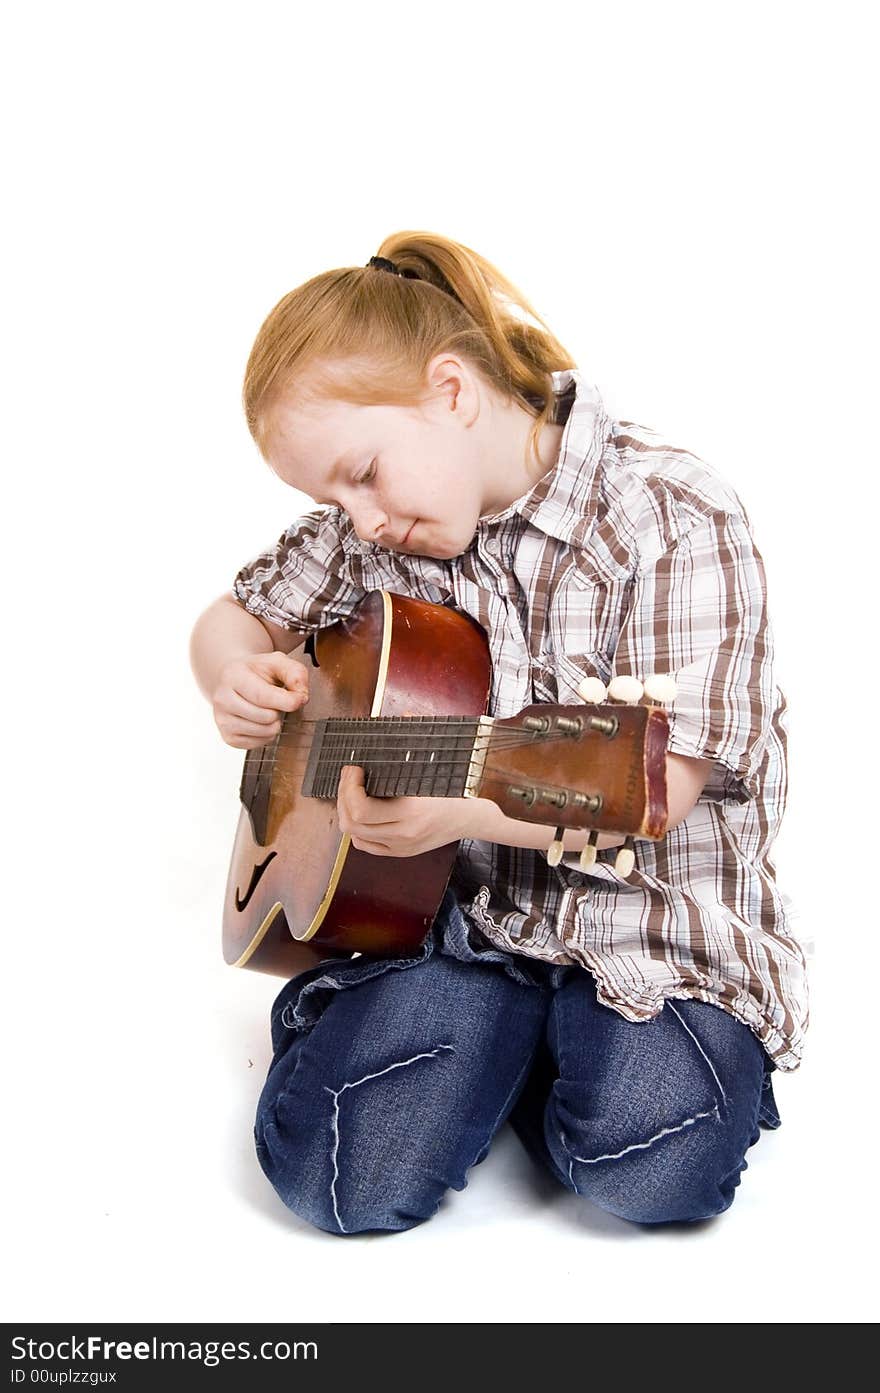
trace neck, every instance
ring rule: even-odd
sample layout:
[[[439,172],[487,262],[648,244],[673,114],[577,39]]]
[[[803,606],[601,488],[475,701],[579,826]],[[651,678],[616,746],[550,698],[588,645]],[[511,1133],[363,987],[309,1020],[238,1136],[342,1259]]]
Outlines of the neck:
[[[427,716],[423,717],[332,718],[316,722],[302,787],[303,796],[336,798],[342,765],[355,763],[364,769],[366,792],[371,796],[406,796],[463,797],[479,732],[492,726],[490,719],[475,717]]]
[[[561,442],[565,427],[561,424],[545,423],[538,437],[536,456],[528,438],[535,419],[515,402],[505,402],[496,396],[486,413],[487,467],[481,516],[486,517],[502,511],[533,488],[538,481],[558,465]]]

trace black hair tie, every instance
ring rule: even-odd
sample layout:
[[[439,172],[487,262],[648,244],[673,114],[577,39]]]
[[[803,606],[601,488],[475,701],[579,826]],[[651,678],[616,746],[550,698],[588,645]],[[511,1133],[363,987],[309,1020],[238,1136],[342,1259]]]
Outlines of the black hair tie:
[[[378,256],[372,256],[366,265],[369,267],[374,267],[391,273],[400,276],[417,279],[419,278],[418,273],[410,269],[401,269],[392,261],[386,258]]]

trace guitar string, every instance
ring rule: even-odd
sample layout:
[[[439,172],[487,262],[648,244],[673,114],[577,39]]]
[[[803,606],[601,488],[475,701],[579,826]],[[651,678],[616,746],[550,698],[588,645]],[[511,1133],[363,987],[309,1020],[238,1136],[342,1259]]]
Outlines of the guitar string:
[[[442,736],[426,732],[415,732],[415,739],[407,735],[388,732],[393,739],[386,738],[386,732],[372,734],[362,730],[352,731],[330,731],[325,734],[323,745],[334,742],[350,745],[354,740],[355,746],[363,742],[370,752],[406,748],[437,748],[459,750],[472,749],[480,736],[480,731]],[[549,733],[540,737],[531,733],[493,731],[488,737],[493,747],[508,749],[528,746],[543,747],[549,744],[571,744],[573,737],[562,733]],[[281,732],[265,742],[265,747],[275,744],[277,749],[313,748],[314,736]],[[584,735],[594,734],[588,731]]]
[[[316,776],[327,772],[328,766],[338,765],[341,770],[342,765],[368,766],[375,771],[399,767],[426,772],[449,765],[462,767],[469,763],[474,750],[473,742],[433,752],[437,759],[426,758],[427,749],[413,751],[413,759],[397,754],[390,756],[375,748],[356,749],[349,754],[347,741],[346,750],[324,748],[316,761]],[[268,752],[268,745],[255,747],[245,753],[254,754],[261,749],[267,751],[262,760],[262,768],[285,764],[290,767],[307,763],[311,757],[312,747],[304,743],[300,745],[288,744],[283,752],[277,749]],[[493,743],[493,753],[507,753],[517,746]],[[510,771],[509,777],[523,777],[514,771]],[[399,747],[384,747],[395,750]]]
[[[428,717],[404,718],[385,717],[371,718],[348,718],[329,717],[322,720],[301,721],[291,730],[282,729],[279,734],[255,746],[251,750],[273,749],[269,757],[272,762],[283,752],[303,747],[311,751],[314,744],[314,734],[302,729],[306,724],[314,727],[347,718],[357,723],[348,729],[325,730],[322,759],[336,755],[335,746],[354,744],[355,751],[361,740],[369,747],[360,751],[363,758],[374,757],[387,750],[396,751],[405,746],[418,756],[426,749],[435,749],[437,753],[455,754],[473,751],[480,736],[479,723],[472,717],[456,718],[469,727],[445,735],[436,730],[424,729],[436,718]],[[575,736],[561,732],[550,731],[545,733],[501,728],[494,728],[483,736],[488,739],[492,749],[503,751],[531,746],[558,745],[601,733],[592,731],[588,728]],[[380,731],[372,727],[377,726],[391,724],[393,729]],[[412,729],[406,730],[401,724],[412,719]],[[345,762],[356,763],[356,757]],[[410,763],[405,757],[401,762]]]
[[[370,755],[385,749],[399,750],[404,739],[410,748],[419,740],[429,747],[441,745],[456,750],[472,749],[480,735],[478,719],[471,717],[454,718],[470,726],[470,730],[451,731],[448,735],[423,728],[437,718],[429,717],[399,718],[392,717],[330,718],[300,720],[291,731],[283,728],[280,733],[252,749],[275,747],[274,751],[294,749],[300,744],[312,749],[314,734],[303,730],[304,726],[316,726],[346,719],[358,723],[349,729],[325,730],[324,743],[363,739],[370,743]],[[574,737],[563,732],[524,732],[520,729],[492,729],[488,736],[493,748],[505,749],[561,743],[600,733],[586,730]],[[389,723],[396,728],[382,731],[371,729],[374,721],[377,726]],[[406,730],[402,723],[409,720],[413,722],[413,730]]]
[[[348,728],[325,729],[325,739],[345,738],[378,739],[399,745],[408,740],[435,741],[473,741],[480,732],[479,727],[475,722],[466,729],[443,731],[430,731],[420,727],[412,730],[382,730],[377,727],[360,726]],[[521,743],[536,742],[537,732],[497,729],[492,728],[491,737],[508,740],[514,739]],[[299,732],[299,727],[288,730],[282,730],[277,738],[284,739],[292,736],[295,740],[305,738],[313,739],[316,732]],[[562,731],[555,735],[548,733],[550,738],[562,739],[567,738]]]
[[[367,734],[372,731],[403,738],[412,735],[434,738],[448,728],[450,738],[459,738],[471,730],[480,730],[480,718],[464,717],[454,722],[438,721],[434,729],[429,728],[434,724],[434,718],[357,717],[351,718],[327,717],[321,719],[297,721],[290,727],[291,731],[301,732],[304,727],[335,726],[328,734],[344,734],[347,730],[354,734]],[[494,734],[514,736],[525,741],[541,738],[570,738],[565,731],[554,731],[552,727],[543,732],[498,724],[497,718],[487,717],[492,723],[491,729]],[[297,713],[283,713],[284,721]],[[611,714],[618,715],[621,708],[615,708]],[[351,722],[346,728],[344,721]]]
[[[400,764],[412,763],[429,765],[438,761],[446,763],[470,759],[474,751],[473,742],[453,746],[435,747],[426,746],[409,750],[410,759],[396,746],[376,747],[346,743],[332,747],[324,746],[318,757],[319,764],[335,759],[344,764],[355,764],[363,760],[375,763]],[[273,763],[305,755],[311,757],[312,745],[289,743],[269,752],[267,758]],[[515,752],[521,747],[514,744],[498,742],[491,747],[496,751]],[[270,750],[268,745],[256,745],[254,750]],[[429,758],[432,753],[436,759]]]
[[[421,764],[428,767],[437,761],[424,758],[430,752],[436,753],[440,763],[448,763],[473,754],[477,737],[458,737],[445,744],[430,740],[426,735],[425,743],[420,747],[411,742],[409,748],[414,758],[408,760],[405,754],[399,754],[402,742],[382,743],[375,740],[361,745],[356,740],[352,755],[344,755],[342,750],[351,747],[351,737],[343,739],[335,735],[324,742],[318,763],[323,764],[339,759],[340,764],[357,764],[361,761],[388,765]],[[260,750],[264,750],[263,760],[273,764],[286,756],[310,758],[313,748],[313,739],[283,740],[278,736],[274,740],[253,746],[247,753],[253,754]],[[506,752],[526,747],[543,748],[571,742],[565,736],[547,737],[540,741],[512,736],[506,739],[491,738],[491,749]]]
[[[505,769],[501,766],[496,765],[488,760],[483,768],[483,777],[488,775],[501,780],[516,780],[522,777],[518,770],[512,769]],[[542,780],[543,786],[559,793],[571,793],[572,787],[567,784],[550,783],[550,781]],[[383,768],[368,770],[368,779],[371,774],[379,780],[387,776]],[[316,777],[333,776],[333,768],[327,769],[325,766],[316,770]],[[411,789],[404,794],[389,794],[379,795],[379,797],[415,797]],[[437,795],[435,790],[434,793],[425,794],[421,797],[461,797],[461,795],[453,794],[443,794]],[[413,765],[407,765],[413,775],[424,772]],[[424,766],[428,769],[439,770],[439,766],[435,765]],[[320,795],[310,794],[305,797],[320,797]],[[452,781],[453,775],[443,775]],[[289,772],[294,773],[298,771],[291,768]],[[579,809],[585,815],[587,809]],[[463,777],[466,770],[461,770]],[[575,809],[568,809],[569,813]],[[561,808],[556,810],[561,812]]]
[[[374,760],[368,753],[352,758],[348,756],[327,755],[317,762],[315,774],[318,778],[334,767],[340,770],[345,766],[367,767],[369,772],[377,773],[387,769],[405,769],[426,774],[432,771],[442,769],[446,766],[458,767],[465,776],[469,761],[460,760],[410,761],[403,759]],[[531,771],[527,776],[524,771],[507,770],[507,778],[536,777]],[[302,768],[308,761],[301,758],[296,758],[284,767],[291,769]]]
[[[450,763],[473,753],[479,737],[478,728],[444,735],[418,727],[410,731],[397,730],[377,732],[362,724],[353,729],[325,731],[324,741],[317,762],[320,771],[338,760],[340,765],[366,763],[391,767],[397,765],[429,768],[437,766],[435,761],[424,759],[429,750],[440,757],[439,763]],[[314,746],[315,734],[301,730],[302,723],[294,731],[282,733],[245,752],[251,756],[262,749],[261,765],[273,765],[280,757],[292,755],[294,760],[311,757]],[[564,734],[493,730],[489,737],[493,752],[514,750],[528,746],[543,748],[549,745],[570,744],[572,736]],[[416,760],[397,753],[403,748],[407,748]],[[354,746],[351,757],[342,754],[353,742]],[[378,723],[395,718],[376,718]],[[316,726],[322,723],[316,720],[307,723]]]

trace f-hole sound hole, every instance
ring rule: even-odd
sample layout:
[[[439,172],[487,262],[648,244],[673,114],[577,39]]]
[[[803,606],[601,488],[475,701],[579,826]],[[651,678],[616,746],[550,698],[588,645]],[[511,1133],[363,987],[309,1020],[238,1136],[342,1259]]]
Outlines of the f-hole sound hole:
[[[277,852],[273,851],[259,864],[255,866],[252,872],[249,885],[243,897],[240,896],[237,887],[235,895],[235,906],[240,913],[246,908],[262,876],[269,864],[276,857]]]

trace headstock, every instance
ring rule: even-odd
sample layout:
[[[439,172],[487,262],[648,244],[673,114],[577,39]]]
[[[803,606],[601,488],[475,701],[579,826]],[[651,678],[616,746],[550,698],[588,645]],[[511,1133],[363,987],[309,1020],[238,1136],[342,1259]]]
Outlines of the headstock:
[[[487,743],[476,795],[494,800],[508,817],[555,826],[556,834],[547,854],[551,866],[559,863],[563,853],[562,835],[565,828],[589,829],[590,835],[579,859],[584,870],[594,863],[599,832],[626,833],[626,840],[615,861],[615,871],[624,876],[634,868],[633,836],[658,840],[665,834],[668,816],[665,761],[669,729],[665,706],[675,698],[675,681],[667,675],[654,675],[643,683],[630,676],[615,677],[607,689],[597,678],[586,678],[577,689],[585,705],[531,705],[509,719],[495,719]]]

